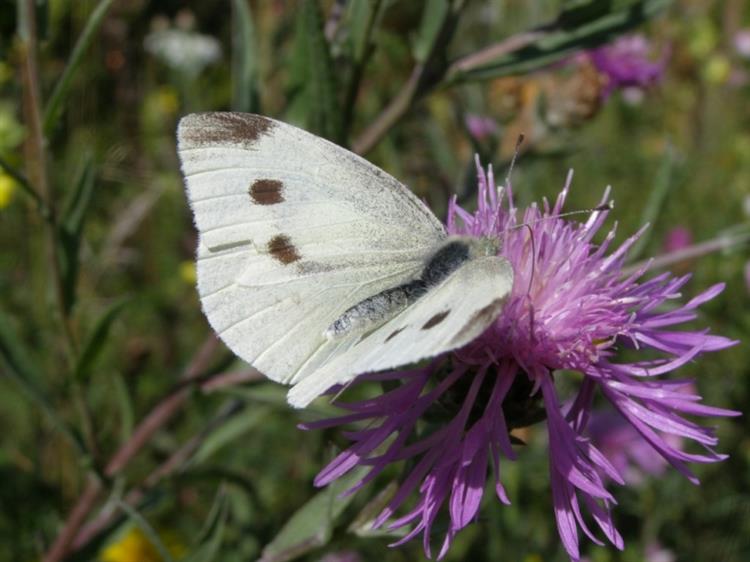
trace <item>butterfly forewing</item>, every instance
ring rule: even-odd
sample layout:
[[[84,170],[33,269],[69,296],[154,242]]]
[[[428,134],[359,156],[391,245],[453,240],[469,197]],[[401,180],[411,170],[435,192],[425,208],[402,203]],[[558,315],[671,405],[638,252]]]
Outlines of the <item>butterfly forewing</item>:
[[[369,296],[418,275],[429,252],[446,236],[443,227],[425,205],[400,183],[365,160],[329,142],[291,126],[261,116],[235,113],[190,114],[179,123],[178,144],[188,195],[200,236],[198,252],[198,289],[205,312],[213,328],[235,353],[275,380],[294,383],[302,369],[313,373],[315,364],[348,345],[348,340],[330,343],[322,336],[325,330],[343,311]]]

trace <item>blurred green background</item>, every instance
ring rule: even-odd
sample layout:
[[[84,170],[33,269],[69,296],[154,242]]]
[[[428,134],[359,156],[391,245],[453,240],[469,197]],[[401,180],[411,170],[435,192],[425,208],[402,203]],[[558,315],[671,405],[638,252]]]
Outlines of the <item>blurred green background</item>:
[[[289,560],[422,560],[420,541],[388,550],[392,537],[367,532],[365,508],[390,481],[380,480],[346,503],[313,488],[311,479],[345,441],[333,433],[297,431],[299,421],[332,412],[325,402],[302,413],[287,408],[284,388],[264,381],[213,340],[196,296],[193,261],[195,236],[179,173],[174,134],[179,116],[193,111],[237,109],[284,119],[353,148],[415,190],[442,217],[451,193],[472,207],[475,152],[503,175],[519,131],[527,136],[512,180],[521,205],[557,195],[569,168],[576,169],[569,209],[595,207],[606,185],[612,185],[620,242],[646,222],[652,223],[631,261],[659,255],[674,273],[693,272],[686,299],[720,280],[728,285],[724,293],[703,307],[696,325],[742,341],[750,328],[750,257],[746,242],[750,226],[750,5],[741,0],[607,1],[513,0],[177,1],[1,0],[0,9],[0,411],[0,561],[40,561],[61,532],[73,506],[85,499],[85,521],[65,559],[113,562]],[[720,451],[731,454],[727,462],[695,468],[703,483],[696,488],[674,472],[613,491],[620,502],[615,518],[627,544],[624,552],[585,545],[591,561],[750,560],[750,445],[747,416],[719,423]],[[487,493],[479,521],[460,534],[446,560],[565,561],[551,508],[544,426],[529,429],[519,461],[501,467],[513,506],[503,506]],[[581,54],[623,33],[644,35],[653,58],[667,60],[662,78],[648,87],[620,89],[604,97],[604,80]],[[743,410],[750,401],[750,351],[743,344],[682,368],[711,405]],[[468,68],[472,54],[514,36],[527,45]],[[391,122],[381,113],[394,99],[404,101]],[[37,201],[24,190],[24,182],[40,194]]]

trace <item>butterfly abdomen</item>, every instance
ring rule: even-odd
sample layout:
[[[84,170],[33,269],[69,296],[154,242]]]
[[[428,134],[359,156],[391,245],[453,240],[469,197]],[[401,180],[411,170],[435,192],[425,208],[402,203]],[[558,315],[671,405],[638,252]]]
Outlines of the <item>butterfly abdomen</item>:
[[[457,239],[449,241],[438,250],[427,263],[422,273],[421,278],[428,286],[434,286],[438,284],[459,267],[471,257],[471,249],[468,243],[463,240]]]
[[[354,332],[364,332],[379,326],[403,310],[414,302],[426,292],[428,286],[420,278],[407,283],[388,289],[367,298],[346,310],[340,317],[329,326],[325,333],[326,338],[330,340],[337,339]]]
[[[437,286],[466,262],[482,253],[486,244],[477,239],[463,237],[450,239],[439,247],[428,260],[419,278],[383,291],[361,301],[348,309],[328,327],[324,334],[328,340],[339,339],[351,333],[363,333],[378,327],[418,300],[430,289]]]

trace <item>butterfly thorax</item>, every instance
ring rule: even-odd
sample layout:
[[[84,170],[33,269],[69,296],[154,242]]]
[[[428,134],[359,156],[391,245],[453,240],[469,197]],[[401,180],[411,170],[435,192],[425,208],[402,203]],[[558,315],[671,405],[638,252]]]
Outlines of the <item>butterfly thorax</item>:
[[[380,292],[361,301],[348,309],[328,327],[324,334],[328,340],[339,339],[353,333],[365,333],[380,326],[415,302],[433,288],[439,285],[466,262],[472,259],[497,254],[500,244],[497,238],[484,237],[480,238],[464,236],[450,236],[435,251],[430,254],[421,273],[417,278]]]

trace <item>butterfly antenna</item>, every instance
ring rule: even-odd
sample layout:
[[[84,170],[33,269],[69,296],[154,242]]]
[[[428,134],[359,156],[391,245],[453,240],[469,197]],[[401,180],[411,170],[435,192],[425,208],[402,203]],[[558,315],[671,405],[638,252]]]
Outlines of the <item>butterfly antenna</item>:
[[[614,207],[614,202],[608,202],[592,208],[583,209],[541,217],[528,223],[524,223],[512,226],[511,229],[515,229],[529,227],[542,221],[560,218],[580,214],[589,214],[595,212],[604,212],[611,211]]]
[[[544,218],[559,218],[578,214],[598,212],[611,211],[614,207],[614,202],[611,201],[592,208],[584,209],[562,213]]]
[[[515,163],[519,155],[521,145],[523,144],[525,137],[522,132],[518,137],[516,143],[513,156],[511,160],[505,180],[506,186],[510,185],[511,178]]]
[[[529,224],[523,224],[518,226],[526,227],[529,231],[531,247],[532,254],[531,265],[531,269],[529,283],[527,289],[527,298],[530,299],[530,295],[533,284],[535,274],[536,252],[535,238],[534,235],[533,230]]]
[[[531,292],[535,275],[536,254],[536,247],[534,234],[531,225],[545,220],[585,213],[600,212],[612,210],[614,206],[613,202],[607,202],[596,207],[588,209],[583,209],[540,218],[530,223],[523,223],[512,227],[510,229],[525,228],[529,231],[531,248],[532,255],[530,276],[526,296],[531,301]],[[530,313],[530,328],[532,341],[534,337],[533,328],[533,307]]]

